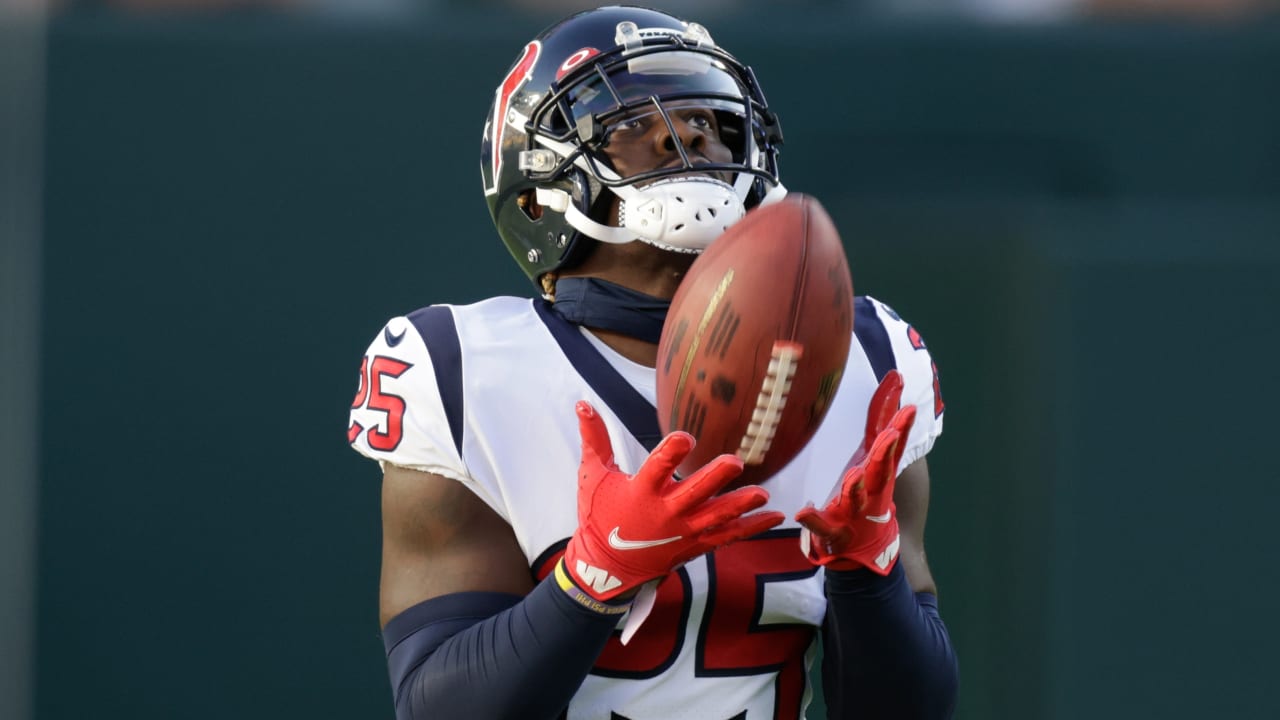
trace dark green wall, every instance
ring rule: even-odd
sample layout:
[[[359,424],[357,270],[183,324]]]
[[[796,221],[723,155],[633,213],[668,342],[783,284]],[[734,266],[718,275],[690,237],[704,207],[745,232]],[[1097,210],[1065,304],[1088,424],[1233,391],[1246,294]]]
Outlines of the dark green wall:
[[[849,250],[857,289],[887,301],[922,330],[940,365],[949,425],[934,453],[929,550],[962,666],[961,718],[1262,717],[1277,631],[1268,600],[1277,587],[1270,524],[1279,472],[1262,459],[1276,425],[1276,311],[1280,306],[1280,28],[1112,26],[1030,29],[826,25],[793,21],[767,32],[744,22],[712,25],[717,39],[755,66],[787,133],[783,172],[789,188],[817,195],[836,219]],[[345,448],[346,414],[360,354],[386,318],[432,302],[461,302],[528,288],[491,230],[477,179],[479,134],[493,88],[532,28],[490,30],[474,19],[439,17],[397,28],[246,18],[135,21],[80,14],[54,24],[49,42],[36,699],[37,718],[391,717],[375,609],[379,539],[377,468]]]

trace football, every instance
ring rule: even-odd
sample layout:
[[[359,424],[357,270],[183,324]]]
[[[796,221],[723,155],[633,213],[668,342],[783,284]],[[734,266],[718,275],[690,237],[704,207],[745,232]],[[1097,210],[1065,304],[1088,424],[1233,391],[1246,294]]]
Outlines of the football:
[[[661,335],[658,353],[656,389],[659,424],[664,434],[680,429],[694,435],[696,446],[677,471],[685,477],[721,453],[735,454],[744,461],[744,472],[734,485],[761,484],[798,455],[817,430],[840,383],[850,348],[853,326],[853,289],[849,267],[838,230],[821,204],[812,196],[792,194],[775,203],[751,210],[721,236],[694,262],[673,299]]]

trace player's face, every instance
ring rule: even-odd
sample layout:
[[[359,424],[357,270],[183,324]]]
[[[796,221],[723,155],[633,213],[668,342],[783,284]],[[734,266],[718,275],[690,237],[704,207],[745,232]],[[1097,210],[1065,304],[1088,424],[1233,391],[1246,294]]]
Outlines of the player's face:
[[[687,161],[693,165],[732,162],[733,153],[722,140],[719,122],[716,113],[708,107],[692,105],[687,107],[673,107],[664,113],[653,110],[631,113],[610,123],[607,129],[608,139],[604,151],[619,176],[628,177],[643,172],[680,166]]]

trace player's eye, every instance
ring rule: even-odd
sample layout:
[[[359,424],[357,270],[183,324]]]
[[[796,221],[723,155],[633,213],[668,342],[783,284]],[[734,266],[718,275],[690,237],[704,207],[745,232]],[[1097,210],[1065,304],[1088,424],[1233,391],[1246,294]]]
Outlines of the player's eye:
[[[648,124],[647,118],[642,115],[631,115],[617,118],[607,123],[608,130],[611,135],[621,134],[626,135],[643,133],[646,129]]]
[[[710,130],[715,128],[715,119],[710,111],[705,111],[692,114],[685,119],[690,125],[701,130]]]

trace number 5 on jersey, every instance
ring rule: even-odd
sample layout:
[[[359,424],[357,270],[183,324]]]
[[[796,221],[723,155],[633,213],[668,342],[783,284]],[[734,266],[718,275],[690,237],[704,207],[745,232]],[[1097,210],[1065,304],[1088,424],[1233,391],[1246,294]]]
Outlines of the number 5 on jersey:
[[[348,442],[353,443],[365,432],[368,445],[374,450],[393,451],[399,444],[403,436],[403,418],[406,406],[402,397],[382,391],[382,382],[385,377],[398,378],[413,365],[388,356],[366,356],[361,360],[359,386],[351,406],[352,411],[362,408],[383,413],[385,418],[367,429],[353,418],[348,429]]]

